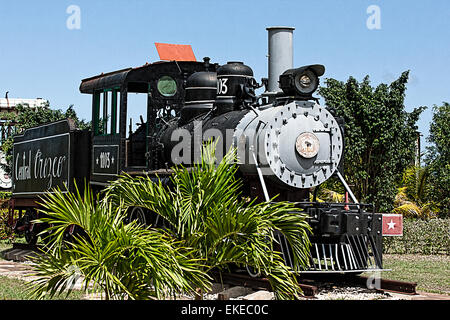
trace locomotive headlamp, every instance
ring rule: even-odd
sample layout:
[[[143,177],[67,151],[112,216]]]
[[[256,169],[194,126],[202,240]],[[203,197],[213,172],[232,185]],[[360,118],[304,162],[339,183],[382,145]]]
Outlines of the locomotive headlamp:
[[[311,84],[311,78],[306,75],[302,75],[304,76],[301,76],[299,82],[300,82],[300,86],[304,88],[308,88]]]
[[[319,84],[319,77],[324,74],[325,68],[321,65],[310,65],[295,69],[291,69],[287,70],[281,75],[280,74],[279,83],[280,87],[285,94],[290,95],[300,96],[308,99],[317,88]]]
[[[304,72],[296,74],[294,79],[294,88],[297,93],[301,95],[308,95],[313,93],[316,89],[319,83],[318,78],[315,74],[315,73],[310,70],[305,70]]]

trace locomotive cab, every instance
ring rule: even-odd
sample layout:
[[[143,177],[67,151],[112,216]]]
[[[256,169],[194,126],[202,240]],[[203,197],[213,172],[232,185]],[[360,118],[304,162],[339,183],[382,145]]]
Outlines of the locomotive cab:
[[[105,186],[123,172],[130,174],[141,174],[155,168],[160,168],[161,164],[158,162],[161,146],[156,139],[156,135],[167,122],[179,115],[184,103],[185,91],[185,82],[192,73],[203,71],[215,71],[216,65],[207,63],[206,62],[184,61],[156,62],[135,68],[130,68],[100,75],[82,80],[79,92],[92,95],[92,143],[90,185],[101,187]]]

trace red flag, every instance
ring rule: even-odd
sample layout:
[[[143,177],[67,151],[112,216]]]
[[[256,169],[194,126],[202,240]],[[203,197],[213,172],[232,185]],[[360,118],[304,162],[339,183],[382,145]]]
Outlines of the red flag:
[[[385,236],[403,236],[403,216],[400,214],[383,214],[382,219],[382,235]]]
[[[155,43],[157,50],[161,60],[174,61],[196,61],[196,59],[192,49],[190,45],[181,45],[173,44],[159,43]]]

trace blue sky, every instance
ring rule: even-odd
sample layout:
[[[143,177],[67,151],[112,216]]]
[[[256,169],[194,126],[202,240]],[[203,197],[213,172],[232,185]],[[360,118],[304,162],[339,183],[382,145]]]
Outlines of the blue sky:
[[[91,120],[90,96],[79,93],[80,80],[100,73],[128,67],[134,67],[159,60],[154,42],[161,42],[192,45],[197,61],[208,55],[213,62],[242,61],[253,68],[257,80],[267,76],[267,26],[281,25],[294,27],[294,66],[318,63],[326,65],[325,76],[345,81],[350,75],[359,80],[368,74],[374,86],[382,82],[389,83],[399,77],[404,70],[411,70],[406,99],[407,111],[422,105],[429,107],[423,114],[419,122],[419,129],[426,138],[432,115],[431,105],[450,100],[449,80],[450,70],[450,2],[446,0],[418,1],[394,0],[264,1],[235,0],[219,1],[168,0],[148,1],[91,1],[12,1],[0,0],[0,97],[8,90],[10,97],[31,98],[40,97],[50,100],[52,108],[66,109],[71,103],[82,118]],[[381,29],[369,30],[365,24],[370,15],[366,11],[371,4],[380,7]],[[65,25],[70,15],[66,11],[71,4],[80,7],[81,29],[70,30]]]

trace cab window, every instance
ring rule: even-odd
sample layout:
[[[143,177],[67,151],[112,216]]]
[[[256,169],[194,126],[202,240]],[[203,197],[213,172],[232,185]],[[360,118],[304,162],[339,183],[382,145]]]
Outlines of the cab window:
[[[93,125],[95,135],[110,135],[117,134],[119,129],[118,122],[119,119],[118,114],[118,105],[120,101],[120,88],[114,88],[112,89],[107,89],[98,91],[94,93],[93,100],[94,98],[93,104],[94,108]]]

